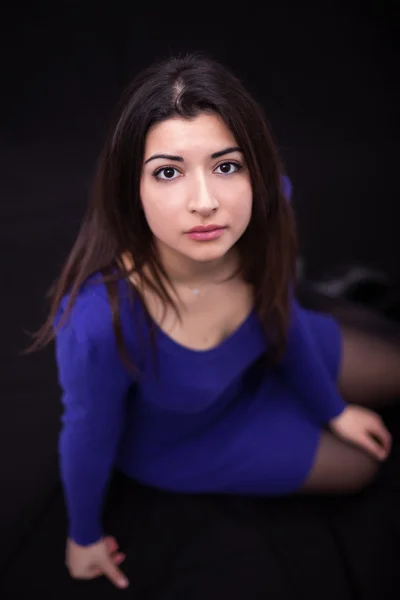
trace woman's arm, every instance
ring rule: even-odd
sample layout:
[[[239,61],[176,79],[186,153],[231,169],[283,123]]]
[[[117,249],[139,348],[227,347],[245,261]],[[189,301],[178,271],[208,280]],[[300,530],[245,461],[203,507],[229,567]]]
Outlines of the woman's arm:
[[[119,357],[112,329],[110,309],[103,298],[92,295],[77,302],[67,324],[58,333],[56,339],[56,356],[64,410],[59,445],[60,468],[69,520],[69,537],[81,545],[88,545],[100,539],[103,534],[101,520],[103,504],[108,481],[113,467],[124,423],[125,400],[132,381]]]

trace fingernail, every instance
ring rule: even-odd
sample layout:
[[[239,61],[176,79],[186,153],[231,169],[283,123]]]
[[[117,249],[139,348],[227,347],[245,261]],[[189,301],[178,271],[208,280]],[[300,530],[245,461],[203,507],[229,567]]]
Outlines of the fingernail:
[[[119,580],[119,585],[121,588],[125,588],[128,587],[128,581],[124,579],[120,579],[122,580]]]

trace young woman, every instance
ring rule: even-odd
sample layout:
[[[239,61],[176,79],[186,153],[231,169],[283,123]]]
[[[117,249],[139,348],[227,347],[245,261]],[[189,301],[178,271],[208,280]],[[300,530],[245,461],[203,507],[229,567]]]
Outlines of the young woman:
[[[99,162],[92,199],[76,242],[52,293],[52,305],[48,321],[40,331],[34,348],[42,347],[56,337],[56,356],[65,409],[59,447],[61,471],[69,517],[67,564],[74,578],[92,578],[104,574],[122,588],[128,583],[118,566],[124,558],[115,540],[103,536],[102,509],[111,473],[115,470],[146,485],[182,493],[234,493],[272,496],[300,493],[342,493],[358,491],[372,481],[390,451],[391,437],[378,414],[362,405],[400,391],[399,355],[390,348],[341,329],[332,318],[301,309],[294,299],[296,239],[292,210],[282,194],[280,161],[262,111],[236,78],[219,64],[198,56],[188,56],[159,63],[140,74],[124,94]]]

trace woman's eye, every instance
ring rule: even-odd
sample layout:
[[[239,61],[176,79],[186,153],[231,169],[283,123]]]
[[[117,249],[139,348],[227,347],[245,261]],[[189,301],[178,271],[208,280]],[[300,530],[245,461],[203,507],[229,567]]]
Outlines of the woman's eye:
[[[154,173],[154,177],[159,180],[167,181],[176,179],[181,173],[174,167],[169,166],[160,168]],[[242,168],[240,164],[235,162],[224,162],[219,165],[216,169],[216,173],[227,175],[232,174],[238,171]]]
[[[216,169],[220,169],[220,173],[223,174],[231,174],[236,172],[240,170],[241,166],[240,164],[233,162],[225,162],[220,164]]]
[[[164,167],[162,168],[157,170],[154,174],[154,175],[157,179],[164,180],[171,180],[176,178],[175,174],[179,173],[177,169],[172,167]]]

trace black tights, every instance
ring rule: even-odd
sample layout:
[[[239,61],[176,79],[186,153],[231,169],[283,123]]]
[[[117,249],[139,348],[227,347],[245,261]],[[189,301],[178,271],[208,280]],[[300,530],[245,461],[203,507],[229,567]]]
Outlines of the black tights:
[[[373,482],[379,470],[380,462],[361,449],[350,444],[340,439],[329,431],[323,431],[320,440],[312,469],[302,488],[301,493],[341,494],[358,492]]]
[[[400,398],[400,345],[387,340],[384,336],[370,335],[343,327],[345,362],[342,366],[341,378],[343,395],[350,402],[373,409],[381,408],[390,403],[390,398]],[[323,430],[311,471],[302,488],[301,493],[341,494],[357,492],[372,483],[379,471],[381,463],[363,450],[337,437],[329,431]]]

